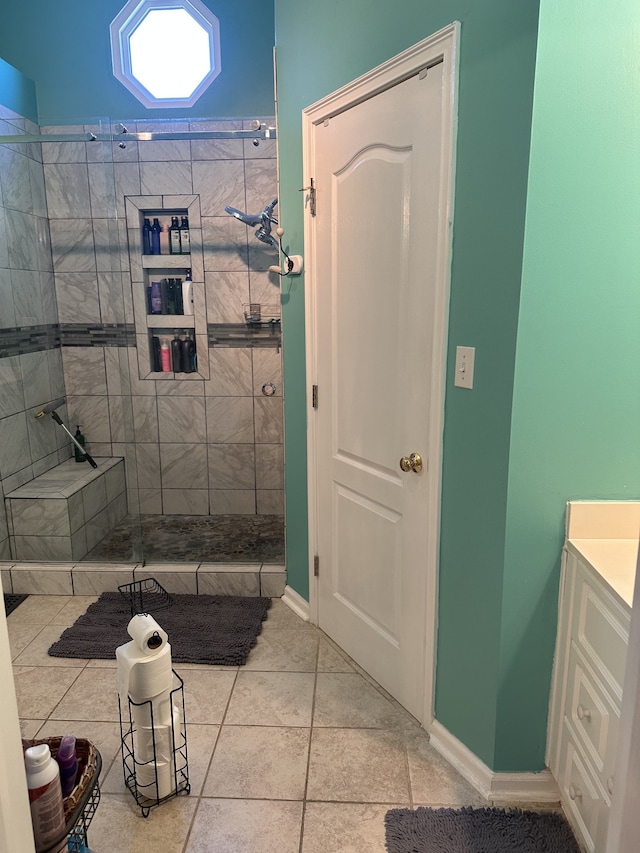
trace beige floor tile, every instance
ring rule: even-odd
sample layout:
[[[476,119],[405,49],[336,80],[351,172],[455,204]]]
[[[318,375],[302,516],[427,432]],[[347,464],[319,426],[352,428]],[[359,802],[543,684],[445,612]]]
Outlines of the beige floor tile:
[[[375,729],[314,729],[312,734],[307,795],[308,800],[390,803],[403,803],[409,801],[409,784],[403,740],[399,733]]]
[[[386,728],[397,726],[400,716],[396,707],[357,673],[318,673],[314,714],[314,726],[325,727]]]
[[[223,719],[227,705],[236,677],[236,672],[194,670],[180,672],[184,682],[185,705],[187,726],[197,723],[204,724],[220,724]]]
[[[389,808],[396,808],[397,804],[385,805],[311,802],[307,804],[305,811],[302,853],[385,853],[385,836],[384,817]]]
[[[32,666],[70,667],[83,668],[87,665],[87,659],[54,657],[48,655],[48,650],[52,644],[58,640],[65,629],[62,625],[48,625],[41,629],[37,635],[14,660],[15,665]]]
[[[92,669],[86,668],[81,673],[71,689],[66,693],[57,706],[53,715],[57,719],[87,721],[119,721],[116,680],[116,669]],[[56,673],[59,669],[51,669]]]
[[[414,803],[437,806],[487,805],[486,800],[430,745],[427,732],[414,730],[405,733],[412,797]]]
[[[19,605],[7,619],[8,624],[30,624],[43,626],[50,623],[60,611],[74,597],[63,595],[31,595]]]
[[[349,661],[347,655],[343,653],[321,635],[319,645],[318,668],[318,672],[353,672],[354,668]]]
[[[62,625],[69,627],[74,624],[77,619],[85,613],[90,604],[94,603],[98,600],[98,596],[73,596],[54,616],[51,620],[50,625]]]
[[[203,795],[208,797],[291,800],[303,800],[304,794],[310,732],[309,728],[298,728],[224,725],[205,784]]]
[[[196,799],[189,796],[178,796],[152,809],[147,818],[143,817],[132,796],[128,793],[120,795],[103,794],[98,808],[88,831],[88,843],[98,853],[166,853],[182,853],[197,803]]]
[[[14,661],[43,629],[43,625],[37,625],[26,622],[11,622],[7,619],[7,625],[11,655]]]
[[[34,739],[45,721],[41,720],[37,720],[21,719],[20,724],[21,734],[24,739]]]
[[[211,759],[219,736],[220,726],[214,725],[200,725],[188,724],[186,729],[187,737],[188,761],[189,779],[192,796],[198,796],[202,791],[209,768]]]
[[[14,677],[19,714],[20,718],[46,719],[82,672],[76,668],[68,667],[40,667],[14,666]]]
[[[263,624],[263,631],[268,630],[272,627],[289,628],[303,630],[307,630],[313,632],[317,631],[316,627],[307,622],[300,617],[287,605],[278,598],[273,598],[271,606],[267,613],[267,617]]]
[[[312,703],[315,675],[311,673],[252,672],[240,671],[231,699],[225,722],[231,725],[307,726],[311,724]]]
[[[243,668],[244,671],[276,671],[315,672],[316,668],[318,644],[318,633],[297,629],[281,628],[276,631],[264,633],[258,637],[257,644],[251,651],[246,664]]]
[[[203,799],[200,803],[185,853],[298,853],[299,849],[302,814],[302,803],[276,801]]]

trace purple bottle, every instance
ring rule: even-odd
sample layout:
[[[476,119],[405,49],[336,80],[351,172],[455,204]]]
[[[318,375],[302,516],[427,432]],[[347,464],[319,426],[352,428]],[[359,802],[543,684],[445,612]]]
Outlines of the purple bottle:
[[[78,764],[76,752],[76,737],[69,735],[63,737],[56,755],[56,760],[60,769],[60,778],[63,798],[69,796],[75,786],[78,769]]]
[[[151,311],[152,314],[162,314],[162,298],[161,283],[153,281],[151,283],[150,295]]]

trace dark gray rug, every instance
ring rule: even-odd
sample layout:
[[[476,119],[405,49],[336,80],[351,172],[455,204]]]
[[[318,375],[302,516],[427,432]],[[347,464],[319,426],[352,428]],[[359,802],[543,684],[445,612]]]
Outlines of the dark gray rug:
[[[414,810],[406,809],[395,809],[388,811],[385,818],[386,836],[386,846],[389,853],[581,853],[567,821],[560,814],[491,808],[433,809],[420,807]]]
[[[173,605],[156,613],[149,607],[150,612],[168,635],[172,650],[172,661],[180,663],[196,663],[216,665],[243,665],[256,642],[271,603],[270,598],[252,597],[172,594]],[[60,639],[49,648],[49,656],[74,658],[115,659],[115,648],[131,639],[126,631],[131,615],[128,599],[118,592],[106,592],[69,628],[64,631]]]

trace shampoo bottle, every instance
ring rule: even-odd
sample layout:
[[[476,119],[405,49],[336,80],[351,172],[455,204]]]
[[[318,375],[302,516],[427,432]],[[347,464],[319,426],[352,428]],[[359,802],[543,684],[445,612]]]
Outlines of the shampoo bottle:
[[[194,372],[195,366],[194,367],[195,357],[195,346],[194,342],[191,338],[189,333],[187,333],[187,337],[182,343],[182,371],[185,373],[189,373]]]
[[[78,764],[76,752],[76,738],[70,734],[62,737],[60,745],[56,754],[56,758],[60,771],[60,779],[63,798],[69,796],[75,787],[78,770]]]
[[[78,443],[84,447],[85,445],[85,436],[81,433],[79,424],[77,425],[76,432],[74,437]],[[74,447],[75,461],[79,463],[86,461],[86,455],[82,453],[76,445]]]
[[[153,372],[162,372],[161,349],[160,338],[156,335],[152,336],[151,361],[151,368]]]
[[[152,227],[151,228],[151,254],[158,255],[161,253],[160,243],[161,227],[158,218],[154,218]]]
[[[36,849],[38,851],[48,849],[65,830],[65,820],[59,768],[57,763],[52,759],[49,746],[45,743],[29,748],[25,751],[25,762],[27,777],[27,783]],[[60,847],[53,848],[56,851],[66,850],[66,839]]]
[[[162,314],[162,295],[160,282],[151,281],[151,288],[150,292],[151,314]]]
[[[165,224],[161,226],[160,241],[160,254],[169,254],[169,226]]]
[[[143,254],[148,255],[152,253],[151,248],[151,224],[149,218],[144,218],[144,223],[142,231],[142,236]]]
[[[171,342],[171,359],[174,373],[183,372],[182,363],[182,341],[181,341],[178,333],[176,331],[174,339]]]
[[[181,220],[180,234],[181,254],[190,254],[190,233],[188,220],[188,216],[183,216]]]
[[[188,270],[185,279],[182,284],[182,292],[183,314],[186,315],[193,315],[194,311],[193,304],[193,296],[192,287],[191,270]]]
[[[171,362],[170,349],[169,345],[166,341],[162,341],[161,346],[161,362],[162,372],[171,372]]]
[[[171,225],[169,229],[169,250],[171,254],[181,254],[181,234],[178,216],[171,216]]]

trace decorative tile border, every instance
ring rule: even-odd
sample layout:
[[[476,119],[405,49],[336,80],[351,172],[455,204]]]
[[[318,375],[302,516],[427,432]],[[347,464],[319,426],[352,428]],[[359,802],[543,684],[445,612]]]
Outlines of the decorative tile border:
[[[60,324],[60,342],[62,346],[71,346],[94,347],[102,346],[107,347],[135,347],[135,328],[133,323],[116,323],[112,324],[93,324],[89,325],[79,324]]]
[[[58,348],[60,344],[60,329],[57,323],[37,326],[3,328],[0,332],[0,358],[10,357],[29,353]]]
[[[115,324],[53,324],[29,327],[10,327],[0,329],[0,359],[62,347],[136,347],[135,327],[133,323]],[[241,323],[212,323],[207,326],[208,348],[218,347],[277,348],[281,347],[281,331],[279,325],[267,328],[253,328]]]

